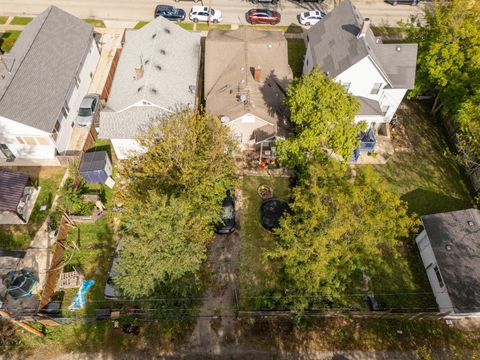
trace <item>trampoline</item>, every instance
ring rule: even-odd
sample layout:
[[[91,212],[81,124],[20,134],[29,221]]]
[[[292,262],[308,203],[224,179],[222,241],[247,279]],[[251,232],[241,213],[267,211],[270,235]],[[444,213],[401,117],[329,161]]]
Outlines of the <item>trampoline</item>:
[[[289,206],[286,202],[276,199],[268,199],[263,202],[261,206],[261,214],[262,226],[271,232],[274,229],[279,227],[280,220],[285,212],[290,212]]]

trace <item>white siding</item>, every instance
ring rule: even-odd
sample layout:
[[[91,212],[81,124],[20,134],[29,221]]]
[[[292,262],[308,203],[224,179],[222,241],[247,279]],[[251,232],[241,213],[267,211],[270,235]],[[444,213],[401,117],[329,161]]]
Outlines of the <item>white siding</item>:
[[[17,122],[0,116],[0,143],[6,144],[12,153],[18,158],[43,159],[53,159],[55,156],[55,146],[50,134],[40,130]],[[48,145],[40,145],[37,139],[35,139],[36,145],[22,144],[16,137],[34,137],[36,138],[41,137],[47,141]],[[4,157],[0,151],[0,157]]]
[[[120,160],[124,160],[128,158],[132,153],[139,152],[146,152],[139,144],[136,140],[132,139],[111,139],[111,141],[117,157]]]
[[[436,266],[441,269],[438,265],[432,248],[428,237],[424,229],[417,237],[416,240],[417,245],[419,248],[422,260],[428,276],[430,284],[440,311],[443,312],[454,312],[453,306],[450,298],[448,292],[446,285],[442,287],[438,280],[434,270]]]
[[[246,114],[225,124],[231,129],[233,135],[239,142],[240,149],[243,150],[253,146],[255,144],[254,135],[255,130],[269,124],[269,123],[262,119],[250,114]]]
[[[64,118],[61,124],[61,128],[56,143],[58,152],[63,152],[67,148],[72,134],[73,128],[72,124],[74,124],[78,111],[81,102],[88,91],[100,57],[99,51],[93,38],[92,37],[90,48],[79,73],[80,84],[78,88],[73,84],[73,91],[68,101],[68,106],[70,110],[66,119]]]

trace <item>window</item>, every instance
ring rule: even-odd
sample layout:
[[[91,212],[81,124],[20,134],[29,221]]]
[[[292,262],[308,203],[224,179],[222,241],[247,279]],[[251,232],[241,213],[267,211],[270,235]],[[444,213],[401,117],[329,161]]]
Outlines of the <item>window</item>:
[[[57,121],[54,128],[57,132],[60,130],[61,126],[60,122],[57,120]]]
[[[23,137],[23,140],[27,143],[25,144],[31,145],[35,145],[37,144],[34,137]]]
[[[25,144],[25,142],[22,137],[16,137],[17,142],[21,144]]]
[[[68,113],[70,109],[68,104],[65,100],[64,105],[64,107],[67,113]]]
[[[47,139],[44,137],[37,137],[36,139],[39,145],[47,145],[49,144]]]
[[[78,90],[79,84],[80,86],[81,81],[78,75],[77,77],[76,75],[75,80],[75,85]]]
[[[438,281],[441,288],[445,287],[444,286],[443,278],[442,277],[439,269],[438,266],[434,266],[434,271]]]
[[[342,83],[342,85],[345,89],[347,91],[349,90],[351,83],[352,82],[344,82],[346,83]]]
[[[382,83],[374,83],[373,87],[371,91],[371,94],[375,94],[375,95],[379,93],[382,86]]]
[[[385,105],[383,105],[381,109],[383,114],[385,115],[388,111],[390,107],[391,106]]]
[[[65,107],[62,107],[62,113],[64,118],[67,118],[68,114],[67,109],[66,111]]]

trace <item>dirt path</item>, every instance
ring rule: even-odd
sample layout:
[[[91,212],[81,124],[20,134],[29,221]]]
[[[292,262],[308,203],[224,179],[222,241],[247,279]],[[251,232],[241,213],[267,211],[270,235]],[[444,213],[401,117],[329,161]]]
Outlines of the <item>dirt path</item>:
[[[223,353],[228,349],[236,346],[235,325],[237,304],[240,246],[239,221],[243,204],[241,193],[236,192],[236,216],[237,230],[229,235],[215,235],[209,249],[208,258],[211,275],[210,285],[206,292],[205,296],[196,326],[186,346],[185,350],[191,353],[213,354],[218,355]]]

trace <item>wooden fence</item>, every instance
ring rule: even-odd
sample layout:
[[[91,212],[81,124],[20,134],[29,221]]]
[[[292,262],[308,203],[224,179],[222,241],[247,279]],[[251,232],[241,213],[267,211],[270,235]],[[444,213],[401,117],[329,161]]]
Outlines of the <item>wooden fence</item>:
[[[111,88],[116,68],[118,64],[122,49],[118,48],[115,53],[106,81],[100,99],[104,102],[106,102],[108,98]]]

